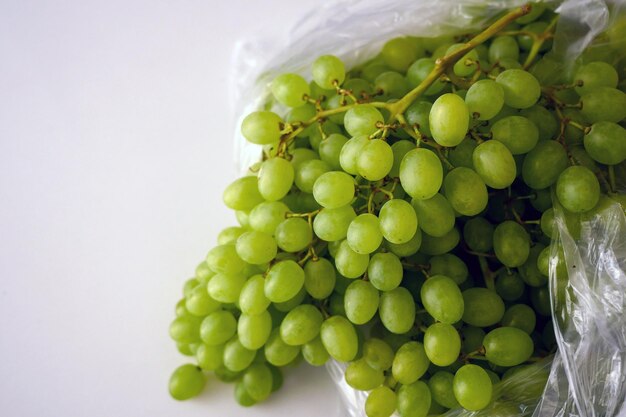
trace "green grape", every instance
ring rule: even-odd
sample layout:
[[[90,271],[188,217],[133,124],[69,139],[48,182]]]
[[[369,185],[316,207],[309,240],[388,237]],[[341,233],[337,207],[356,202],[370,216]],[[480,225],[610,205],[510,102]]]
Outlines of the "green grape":
[[[593,160],[606,165],[616,165],[626,160],[626,130],[617,124],[609,122],[602,121],[596,123],[591,126],[591,130],[584,136],[584,148]]]
[[[421,381],[417,381],[411,384],[401,386],[397,393],[397,410],[402,417],[427,417],[431,404],[431,394],[427,384]]]
[[[440,366],[447,366],[452,364],[458,359],[461,349],[461,339],[457,331],[452,325],[444,323],[435,323],[428,327],[424,335],[424,346],[425,352],[429,360],[434,364]]]
[[[504,189],[511,185],[515,179],[516,175],[516,164],[510,151],[503,143],[496,140],[490,140],[482,143],[476,148],[473,154],[473,162],[474,168],[485,184],[492,188],[499,189]]]
[[[594,172],[598,171],[598,165],[596,162],[582,146],[571,146],[569,149],[570,158],[576,165],[580,165],[584,166],[588,168]]]
[[[463,167],[458,167],[449,172],[446,176],[443,183],[444,195],[457,213],[468,216],[473,216],[481,212],[486,208],[488,199],[487,189],[482,179],[474,170]]]
[[[258,189],[263,198],[268,201],[276,201],[282,199],[290,190],[294,180],[294,169],[290,162],[282,158],[275,157],[267,160],[262,163],[258,176]]]
[[[419,227],[426,233],[431,236],[438,237],[444,236],[453,229],[455,222],[455,216],[453,208],[445,197],[440,194],[436,194],[428,199],[413,199],[411,203],[416,213],[419,220]]]
[[[289,107],[296,107],[306,104],[305,96],[309,96],[311,92],[308,84],[304,78],[297,74],[288,73],[277,76],[271,83],[271,92],[275,99],[281,103]]]
[[[575,84],[580,84],[575,87],[576,92],[581,96],[588,92],[592,91],[596,88],[601,87],[605,87],[616,88],[619,80],[616,69],[610,64],[603,62],[590,62],[577,70],[574,76]]]
[[[443,177],[443,169],[440,161],[436,154],[428,149],[416,148],[405,154],[400,166],[400,182],[404,190],[413,198],[422,200],[432,198],[439,190],[441,186]]]
[[[318,159],[312,159],[314,160],[305,161],[300,164],[298,169],[295,172],[295,185],[302,191],[308,193],[312,193],[314,188],[314,184],[319,177],[331,170],[330,166],[326,163]]]
[[[452,254],[448,253],[431,257],[429,261],[430,267],[429,274],[434,275],[443,275],[451,278],[458,286],[467,279],[469,273],[467,266],[463,260]]]
[[[306,362],[313,366],[322,366],[329,360],[330,356],[323,345],[320,337],[319,336],[314,339],[308,342],[302,346],[302,355]]]
[[[277,114],[269,111],[259,111],[248,114],[242,122],[241,131],[243,136],[250,142],[255,144],[264,145],[273,144],[279,141],[281,134],[281,126],[283,122]]]
[[[451,324],[460,320],[463,315],[464,307],[463,297],[460,290],[455,282],[451,279],[442,275],[438,275],[429,277],[422,287],[420,294],[422,303],[427,312],[436,320],[444,323]]]
[[[538,130],[538,138],[544,140],[553,139],[559,132],[559,123],[554,114],[542,106],[540,105],[535,105],[531,107],[523,110],[519,114],[519,115],[531,121]]]
[[[370,83],[365,80],[358,78],[352,78],[344,82],[343,88],[350,91],[358,98],[365,98],[371,96],[374,92],[373,87]]]
[[[405,243],[399,244],[394,244],[390,242],[385,242],[385,245],[389,251],[399,257],[405,257],[410,256],[414,254],[418,251],[421,246],[422,242],[422,233],[419,228],[411,240]]]
[[[283,341],[289,345],[302,345],[309,342],[318,336],[323,319],[321,312],[315,306],[308,304],[304,304],[296,307],[287,314],[280,326],[280,334]]]
[[[521,276],[524,282],[530,286],[537,287],[545,285],[547,281],[545,276],[541,273],[537,267],[537,261],[540,254],[545,247],[542,243],[536,243],[531,249],[527,261],[523,265],[518,268],[520,276]]]
[[[246,277],[243,273],[231,274],[226,274],[218,273],[211,279],[207,285],[208,294],[214,299],[222,303],[232,303],[238,300],[242,289],[246,282]]]
[[[598,180],[593,172],[587,168],[582,166],[571,166],[564,170],[560,175],[557,181],[556,188],[556,194],[559,201],[567,211],[574,213],[580,213],[588,211],[595,207],[600,198],[600,186]]]
[[[387,41],[383,47],[381,53],[384,63],[391,68],[397,71],[405,72],[410,65],[423,53],[408,38],[399,37]]]
[[[252,399],[258,402],[263,401],[268,398],[272,391],[273,381],[272,373],[269,367],[264,364],[260,363],[250,366],[245,372],[242,379],[243,385]]]
[[[332,89],[342,84],[345,78],[345,68],[343,62],[338,57],[331,55],[324,55],[317,58],[312,65],[312,70],[313,80],[321,87],[325,89]]]
[[[379,247],[382,242],[383,237],[380,228],[380,223],[378,217],[370,213],[365,213],[358,216],[351,222],[347,232],[347,241],[351,249],[358,254],[365,255],[373,252]]]
[[[344,294],[338,291],[337,292],[333,292],[329,298],[329,310],[330,314],[335,315],[345,316],[346,315],[344,307]]]
[[[313,188],[313,195],[318,203],[323,207],[334,209],[347,205],[351,202],[354,197],[355,191],[355,183],[353,178],[349,175],[340,171],[332,171],[322,174],[316,181]]]
[[[335,268],[331,262],[324,258],[318,258],[315,260],[310,260],[305,264],[304,269],[305,277],[304,286],[306,290],[313,298],[321,300],[327,298],[332,292],[335,286],[336,278]]]
[[[219,302],[210,297],[207,291],[207,286],[201,284],[193,289],[186,300],[185,307],[188,312],[196,316],[205,316],[219,309],[221,305]]]
[[[384,118],[378,110],[374,106],[366,104],[362,104],[349,109],[344,116],[344,126],[346,130],[351,136],[370,135],[374,133],[378,129],[377,124],[384,122]]]
[[[235,274],[243,271],[246,264],[237,254],[235,246],[236,245],[231,244],[227,245],[219,245],[210,250],[206,258],[206,262],[210,269],[216,273]]]
[[[384,140],[376,139],[368,141],[361,149],[356,161],[356,165],[358,174],[369,181],[377,181],[385,177],[389,172],[393,165],[393,152],[390,146]]]
[[[465,137],[468,131],[470,115],[468,108],[463,99],[456,94],[447,93],[440,96],[433,104],[429,117],[429,125],[433,138],[439,145],[449,147],[457,146]]]
[[[278,311],[287,313],[303,303],[303,302],[306,297],[306,291],[303,286],[298,293],[288,300],[282,302],[274,303],[273,306]]]
[[[363,357],[371,368],[382,371],[387,370],[392,367],[394,356],[394,352],[387,342],[377,338],[370,338],[364,342],[363,349]]]
[[[435,67],[435,60],[431,58],[421,58],[412,63],[407,72],[407,79],[411,88],[414,88],[421,84],[428,76]],[[445,86],[445,83],[440,80],[435,80],[424,93],[425,95],[430,96],[435,95],[441,92]]]
[[[260,203],[264,201],[258,189],[258,178],[254,176],[247,176],[238,179],[231,183],[225,190],[223,194],[223,200],[226,206],[234,210],[241,210],[246,211],[250,210]]]
[[[408,290],[402,287],[398,287],[390,291],[384,292],[380,296],[379,315],[381,320],[385,328],[391,332],[397,334],[407,333],[412,328],[415,321],[415,303],[411,294]]]
[[[200,367],[205,371],[213,371],[223,366],[223,357],[224,345],[209,345],[202,343],[198,348],[195,354],[198,365]]]
[[[383,205],[379,213],[380,229],[384,238],[392,243],[399,244],[407,242],[413,237],[417,230],[418,220],[414,208],[407,202],[401,199],[392,199]]]
[[[380,92],[383,98],[399,98],[406,94],[411,89],[407,80],[401,73],[393,71],[387,71],[377,76],[374,82],[374,86],[377,92]]]
[[[391,145],[391,149],[393,154],[393,163],[391,168],[388,174],[389,177],[395,178],[399,177],[400,168],[401,162],[405,155],[411,150],[415,148],[415,144],[407,140],[400,140]]]
[[[222,310],[209,314],[202,322],[199,331],[200,337],[204,343],[210,346],[222,345],[234,336],[237,329],[237,321],[231,312]]]
[[[348,365],[345,371],[345,380],[353,389],[364,391],[369,391],[382,385],[385,377],[383,372],[370,367],[364,359],[358,359]]]
[[[241,374],[241,372],[234,372],[227,369],[226,367],[222,366],[214,371],[216,377],[221,381],[227,383],[231,383],[236,381],[240,378]]]
[[[255,350],[260,348],[264,345],[268,338],[272,329],[272,320],[269,312],[265,311],[258,315],[252,315],[242,314],[239,318],[237,331],[240,342],[244,347],[251,350]]]
[[[186,303],[186,298],[182,298],[184,299],[179,300],[176,305],[175,310],[176,317],[187,316],[191,315],[187,310],[185,305]]]
[[[424,234],[422,238],[422,243],[420,249],[423,254],[432,256],[439,255],[449,252],[457,246],[460,240],[460,235],[457,229],[455,227],[445,235],[440,237],[434,237],[427,234]]]
[[[421,134],[431,138],[432,135],[430,129],[429,115],[432,107],[432,103],[428,101],[423,100],[417,101],[410,105],[405,111],[405,118],[408,124],[412,127],[416,127]],[[414,149],[415,145],[416,144],[412,144]]]
[[[218,234],[217,241],[218,245],[224,245],[235,244],[238,237],[246,231],[243,227],[231,226],[233,227],[228,227],[224,229]],[[198,270],[196,270],[196,274],[198,277]],[[206,261],[202,263],[206,266]],[[260,203],[258,207],[264,203]],[[207,270],[210,270],[207,265]]]
[[[274,259],[277,253],[277,245],[275,240],[271,235],[261,232],[251,231],[243,234],[238,238],[236,245],[237,254],[246,262],[257,265],[264,264]]]
[[[381,74],[390,70],[390,69],[385,63],[373,61],[372,63],[364,67],[361,72],[361,76],[366,80],[372,82]]]
[[[522,116],[508,116],[497,121],[491,128],[492,139],[502,143],[508,148],[513,155],[517,155],[527,153],[535,147],[539,139],[539,131],[532,121]]]
[[[302,218],[292,217],[284,220],[280,223],[276,229],[275,238],[278,247],[284,251],[293,253],[301,251],[308,247],[312,240],[312,231],[307,221]]]
[[[481,217],[477,217],[468,220],[465,225],[463,231],[463,237],[468,247],[472,250],[477,252],[486,253],[490,251],[493,247],[493,239],[494,227],[485,219]]]
[[[507,327],[513,327],[524,331],[529,334],[531,334],[535,328],[536,322],[536,317],[532,308],[525,304],[516,304],[507,309],[501,321],[502,326]]]
[[[235,389],[234,396],[237,403],[241,406],[246,407],[250,407],[256,404],[256,402],[248,393],[242,380],[237,381],[229,381],[231,382],[235,382]]]
[[[493,240],[494,244],[494,250],[497,258],[501,263],[510,268],[522,265],[528,258],[530,251],[530,238],[524,227],[513,221],[505,221],[495,228]]]
[[[284,220],[289,209],[283,202],[273,201],[275,202],[265,202],[261,203],[254,208],[253,208],[248,217],[249,225],[251,229],[259,232],[263,232],[270,235],[273,235],[278,225]]]
[[[350,278],[357,278],[364,274],[367,270],[369,262],[369,254],[361,254],[354,251],[351,247],[347,240],[343,241],[337,252],[335,259],[335,265],[339,273],[345,277]]]
[[[315,105],[311,104],[304,104],[304,105],[291,109],[285,118],[286,122],[293,124],[298,123],[307,122],[315,116],[317,111]],[[313,130],[317,128],[314,124],[307,127],[301,132],[296,137],[309,137]]]
[[[310,149],[306,148],[298,148],[290,151],[291,157],[290,163],[293,165],[294,171],[297,171],[302,163],[308,160],[317,159],[319,158],[318,154],[314,151]]]
[[[491,63],[495,63],[499,61],[507,59],[517,61],[519,60],[519,47],[517,42],[514,37],[508,36],[499,36],[494,38],[489,47],[489,60]]]
[[[521,109],[529,108],[535,104],[539,98],[541,93],[541,88],[539,83],[533,75],[521,69],[509,69],[501,73],[497,76],[496,81],[504,90],[504,103],[509,106],[514,108]]]
[[[428,369],[430,362],[423,344],[415,341],[411,341],[404,344],[398,349],[393,360],[392,367],[392,375],[396,381],[404,385],[412,384],[423,376]]]
[[[458,167],[464,167],[474,169],[472,157],[474,151],[477,146],[476,140],[466,138],[457,146],[453,149],[449,151],[448,159],[453,166]]]
[[[453,72],[458,76],[462,77],[466,77],[474,73],[477,68],[478,54],[475,49],[472,49],[459,59],[456,62],[453,67]],[[465,47],[465,44],[452,44],[446,52],[446,55],[450,55]]]
[[[470,326],[464,326],[461,331],[463,338],[462,346],[463,352],[467,353],[471,353],[476,351],[480,349],[483,345],[483,340],[486,333],[482,329],[478,327]]]
[[[262,275],[255,275],[248,280],[244,285],[239,296],[239,307],[243,314],[254,315],[262,314],[269,306],[270,302],[265,295],[264,290],[265,281]]]
[[[274,264],[269,270],[266,277],[264,290],[266,296],[271,302],[278,303],[287,301],[294,297],[300,290],[303,286],[304,282],[304,271],[294,260],[286,260]]]
[[[352,221],[356,218],[356,214],[354,210],[351,206],[347,205],[346,206],[334,209],[322,209],[315,217],[313,223],[313,230],[318,237],[323,240],[329,242],[339,241],[346,238],[349,227]]]
[[[339,157],[341,168],[346,172],[353,175],[358,175],[357,164],[358,158],[364,146],[369,143],[369,139],[366,134],[352,138],[347,141],[342,148]]]
[[[478,327],[487,327],[497,323],[500,321],[505,311],[504,303],[498,294],[494,291],[479,287],[475,287],[463,291],[462,298],[465,306],[462,319],[467,324]]]
[[[523,180],[529,187],[537,190],[549,187],[554,184],[563,170],[567,167],[569,163],[566,151],[560,143],[548,140],[539,142],[526,156],[523,163],[522,172]]]
[[[292,362],[297,357],[300,352],[300,346],[293,346],[285,343],[280,336],[280,330],[277,328],[272,331],[265,345],[264,350],[265,357],[269,363],[275,366],[280,367],[284,366]]]
[[[365,410],[367,417],[390,417],[396,410],[397,397],[394,391],[386,386],[381,386],[372,390],[368,395],[365,405]]]
[[[373,255],[370,260],[368,268],[368,277],[369,281],[373,287],[381,291],[390,291],[398,287],[402,281],[403,273],[402,265],[398,256],[392,253],[384,253],[380,252]]]
[[[320,335],[323,344],[330,356],[336,360],[343,362],[348,362],[354,359],[357,354],[358,348],[358,338],[357,333],[353,325],[345,317],[339,316],[330,316],[322,325]]]
[[[178,317],[170,324],[169,331],[170,337],[177,342],[189,344],[197,342],[199,338],[200,327],[201,319],[197,317],[188,315]]]
[[[204,374],[200,368],[191,364],[186,364],[177,368],[172,374],[169,381],[169,394],[175,399],[181,401],[195,397],[201,393],[204,388],[206,381]]]
[[[490,120],[500,112],[504,103],[504,92],[501,86],[494,81],[489,79],[476,81],[468,90],[465,99],[469,111],[473,118],[480,120]]]
[[[321,142],[319,148],[319,156],[321,160],[325,162],[334,170],[341,170],[340,158],[340,154],[343,147],[348,140],[345,136],[334,132]]]
[[[551,191],[548,187],[547,189],[533,190],[533,194],[530,200],[531,205],[537,210],[542,212],[553,206],[552,205],[552,198]]]
[[[484,338],[485,356],[489,361],[496,365],[509,367],[518,365],[524,362],[530,358],[534,349],[533,341],[527,333],[517,328],[511,327],[500,327],[489,332]]]
[[[523,295],[525,287],[524,286],[524,281],[520,277],[518,273],[510,272],[505,269],[503,269],[497,276],[495,283],[495,288],[497,293],[503,300],[510,301],[514,301],[519,299]]]
[[[581,113],[587,121],[593,124],[600,121],[605,121],[617,123],[626,118],[626,93],[614,88],[606,87],[596,87],[584,93],[581,97],[580,101],[582,106]]]
[[[452,373],[444,371],[438,371],[430,377],[428,384],[433,400],[439,404],[447,408],[455,408],[460,405],[454,396],[453,387],[453,382],[454,376]]]
[[[461,406],[467,410],[472,411],[477,411],[486,407],[491,401],[493,389],[491,379],[485,370],[477,365],[468,364],[461,367],[454,376],[453,381],[453,392],[456,399]]]
[[[548,287],[543,287],[539,288],[533,288],[531,292],[531,301],[534,309],[539,315],[550,317],[551,315],[550,293]]]
[[[344,308],[348,319],[353,323],[359,325],[369,322],[377,312],[379,303],[379,292],[369,281],[356,280],[347,287],[344,297]]]

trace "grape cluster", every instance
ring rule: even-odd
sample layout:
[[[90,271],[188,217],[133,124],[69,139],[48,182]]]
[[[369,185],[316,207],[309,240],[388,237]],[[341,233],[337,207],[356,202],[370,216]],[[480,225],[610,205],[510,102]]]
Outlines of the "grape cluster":
[[[180,352],[196,360],[175,370],[169,385],[171,396],[182,401],[200,394],[209,370],[220,380],[235,383],[235,398],[244,407],[266,400],[282,383],[281,369],[303,360],[317,367],[331,360],[346,362],[345,381],[356,390],[369,391],[364,410],[369,417],[387,417],[396,411],[403,417],[422,417],[458,407],[481,411],[495,399],[497,384],[555,349],[547,282],[551,266],[560,281],[568,279],[561,251],[550,247],[555,217],[552,194],[564,212],[574,236],[577,221],[624,197],[615,195],[615,176],[623,175],[626,156],[626,95],[613,63],[585,54],[571,72],[555,71],[556,63],[542,54],[550,49],[556,14],[539,4],[510,12],[473,39],[469,36],[429,38],[400,37],[387,42],[377,57],[348,71],[340,59],[326,54],[313,62],[311,83],[298,74],[281,74],[271,84],[273,109],[248,114],[241,127],[245,139],[263,147],[262,161],[250,168],[250,174],[231,183],[223,193],[224,204],[235,211],[239,226],[225,228],[186,286],[169,331]]]

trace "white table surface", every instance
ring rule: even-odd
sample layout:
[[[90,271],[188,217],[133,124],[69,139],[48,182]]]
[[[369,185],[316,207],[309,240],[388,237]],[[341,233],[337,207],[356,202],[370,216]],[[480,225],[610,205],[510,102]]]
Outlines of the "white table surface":
[[[222,190],[235,176],[228,103],[228,78],[232,49],[237,39],[257,34],[284,36],[291,22],[319,2],[312,0],[195,0],[39,0],[5,0],[0,2],[0,281],[0,415],[5,417],[240,416],[340,416],[338,396],[324,370],[302,367],[288,372],[283,390],[266,403],[248,410],[237,406],[232,396],[233,387],[211,379],[202,398],[181,404],[170,399],[166,389],[170,371],[185,361],[167,335],[182,285],[205,254],[221,228],[235,222],[221,201]]]

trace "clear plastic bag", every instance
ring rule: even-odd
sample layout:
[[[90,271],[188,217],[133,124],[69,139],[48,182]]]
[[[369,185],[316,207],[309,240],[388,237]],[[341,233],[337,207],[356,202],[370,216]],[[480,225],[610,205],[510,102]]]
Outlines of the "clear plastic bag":
[[[580,236],[575,240],[567,226],[562,211],[555,207],[556,238],[553,242],[549,285],[558,351],[554,357],[532,365],[496,386],[496,401],[488,408],[479,412],[470,412],[460,409],[448,411],[446,417],[473,416],[602,417],[626,417],[626,218],[620,204],[607,202],[604,211],[580,221]],[[387,39],[403,34],[428,37],[467,32],[484,26],[489,19],[503,11],[528,2],[520,0],[439,0],[435,2],[422,0],[343,0],[319,7],[295,24],[288,43],[282,45],[271,40],[246,41],[239,44],[234,58],[233,101],[236,159],[243,171],[259,160],[260,152],[258,146],[246,143],[237,128],[243,116],[265,105],[268,95],[268,83],[280,72],[296,72],[306,75],[312,61],[319,55],[330,53],[341,57],[348,67],[372,57]],[[557,0],[545,2],[560,15],[551,55],[566,70],[582,52],[626,7],[624,0]],[[345,365],[333,361],[326,366],[343,397],[348,417],[364,416],[366,393],[353,390],[344,380]],[[562,247],[569,278],[563,281],[557,274],[558,247]],[[537,388],[542,388],[547,379],[545,390],[539,398]]]

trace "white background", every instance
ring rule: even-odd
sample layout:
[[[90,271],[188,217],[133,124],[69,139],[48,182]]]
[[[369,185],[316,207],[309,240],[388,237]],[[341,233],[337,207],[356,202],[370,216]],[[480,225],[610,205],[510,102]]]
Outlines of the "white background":
[[[99,2],[80,0],[0,0],[0,415],[8,417],[189,416],[340,416],[338,397],[324,370],[304,367],[288,372],[284,389],[264,405],[242,410],[232,399],[232,388],[210,379],[205,394],[198,400],[178,404],[169,398],[166,387],[170,372],[184,360],[168,337],[168,327],[183,284],[214,241],[219,229],[235,222],[221,202],[222,188],[236,176],[228,102],[228,79],[234,42],[256,34],[284,36],[293,21],[319,2],[315,0],[195,0],[104,0]]]

